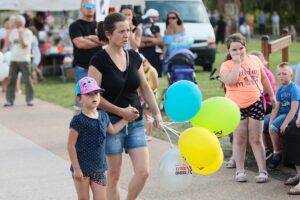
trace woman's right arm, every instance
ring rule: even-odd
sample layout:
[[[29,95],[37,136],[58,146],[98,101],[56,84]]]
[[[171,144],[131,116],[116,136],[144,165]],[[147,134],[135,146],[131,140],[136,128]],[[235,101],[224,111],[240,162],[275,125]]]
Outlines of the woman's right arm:
[[[222,81],[225,85],[234,86],[237,82],[239,77],[239,73],[241,65],[241,62],[239,54],[238,56],[233,56],[232,61],[233,59],[234,65],[231,71],[227,70],[225,70],[220,73],[220,76]]]
[[[139,117],[138,110],[133,107],[122,108],[115,105],[106,100],[105,98],[101,97],[101,101],[100,102],[99,107],[109,113],[111,113],[121,117],[130,122]],[[89,76],[95,79],[100,87],[101,87],[102,77],[102,75],[100,71],[95,67],[91,65],[88,70],[88,76]]]

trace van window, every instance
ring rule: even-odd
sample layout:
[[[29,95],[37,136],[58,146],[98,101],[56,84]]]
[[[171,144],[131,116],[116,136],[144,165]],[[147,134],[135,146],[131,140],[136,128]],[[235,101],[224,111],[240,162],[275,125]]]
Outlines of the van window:
[[[209,20],[205,7],[201,1],[150,1],[146,1],[146,10],[147,10],[151,8],[157,9],[160,15],[159,18],[160,22],[165,22],[167,14],[170,11],[174,11],[178,12],[178,13],[183,20],[184,22],[201,23],[209,23]]]

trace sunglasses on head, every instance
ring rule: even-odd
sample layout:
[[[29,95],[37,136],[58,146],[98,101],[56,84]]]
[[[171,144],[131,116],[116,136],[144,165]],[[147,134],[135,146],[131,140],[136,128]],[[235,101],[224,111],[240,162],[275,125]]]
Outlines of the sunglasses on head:
[[[176,17],[168,17],[168,19],[173,19],[174,20],[178,18]]]
[[[92,4],[86,3],[88,4],[84,4],[84,8],[87,9],[95,9],[96,8],[96,4]]]

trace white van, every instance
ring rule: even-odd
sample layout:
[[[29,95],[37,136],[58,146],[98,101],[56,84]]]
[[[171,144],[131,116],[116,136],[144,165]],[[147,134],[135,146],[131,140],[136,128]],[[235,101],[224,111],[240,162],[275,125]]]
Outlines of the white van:
[[[159,18],[160,22],[156,23],[160,28],[162,36],[165,30],[165,22],[168,11],[175,11],[179,14],[183,21],[187,36],[194,38],[194,43],[190,49],[194,53],[196,57],[196,64],[203,66],[205,71],[211,71],[213,64],[215,60],[216,50],[215,36],[214,31],[210,23],[208,15],[205,7],[202,0],[145,0],[145,11],[151,8],[158,10],[160,15]]]

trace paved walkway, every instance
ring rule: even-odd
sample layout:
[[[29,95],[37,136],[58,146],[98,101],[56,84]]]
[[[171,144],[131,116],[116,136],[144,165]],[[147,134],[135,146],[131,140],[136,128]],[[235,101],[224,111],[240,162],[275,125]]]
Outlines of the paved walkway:
[[[1,174],[0,179],[0,200],[57,200],[76,199],[76,193],[70,175],[69,169],[70,161],[69,163],[66,147],[68,132],[68,125],[72,115],[72,111],[37,99],[34,101],[35,107],[26,107],[24,96],[17,96],[15,106],[7,108],[2,107],[4,100],[4,96],[1,92],[0,97],[0,167]],[[209,200],[232,200],[237,199],[242,200],[259,199],[270,200],[299,199],[299,197],[291,197],[286,194],[288,187],[283,186],[283,182],[271,178],[269,183],[265,184],[256,184],[254,178],[256,174],[250,171],[247,171],[249,182],[241,184],[233,181],[233,170],[226,169],[223,167],[215,174],[207,176],[193,175],[193,182],[184,192],[168,192],[159,187],[159,164],[160,156],[171,147],[167,142],[155,139],[149,144],[151,160],[151,174],[143,191],[140,196],[140,199],[147,200],[194,200],[202,199]],[[133,172],[131,166],[128,156],[125,155],[123,161],[123,171],[120,183],[122,189],[121,193],[122,199],[125,199],[127,185]]]

